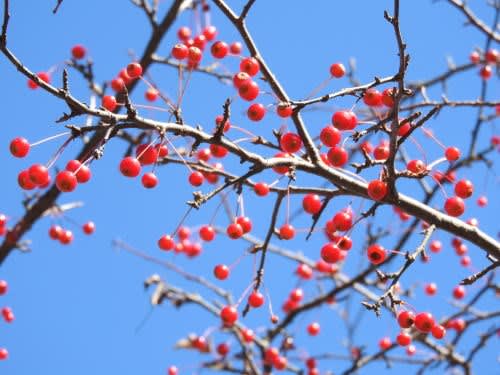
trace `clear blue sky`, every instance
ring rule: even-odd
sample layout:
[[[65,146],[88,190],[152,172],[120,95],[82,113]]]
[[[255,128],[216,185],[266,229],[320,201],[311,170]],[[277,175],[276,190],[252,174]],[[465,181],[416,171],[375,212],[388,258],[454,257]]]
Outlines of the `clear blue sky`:
[[[104,157],[92,165],[93,181],[60,198],[60,203],[83,201],[85,205],[68,213],[69,218],[78,224],[93,219],[97,228],[95,235],[85,237],[71,221],[58,220],[75,232],[75,242],[65,247],[48,239],[49,217],[38,222],[26,238],[32,241],[30,254],[13,253],[0,269],[0,279],[7,279],[11,288],[0,304],[12,306],[17,319],[11,326],[0,322],[0,345],[9,348],[10,359],[0,363],[1,374],[163,374],[168,366],[176,363],[183,374],[196,372],[196,363],[210,357],[173,350],[175,341],[191,332],[201,334],[209,327],[217,328],[218,321],[193,306],[177,311],[167,305],[151,311],[148,294],[143,291],[142,282],[154,272],[186,288],[200,289],[159,267],[113,248],[111,240],[119,238],[151,255],[174,262],[194,273],[211,274],[212,266],[220,262],[233,263],[247,248],[243,242],[216,241],[206,247],[202,256],[194,260],[162,253],[155,247],[158,236],[174,230],[191,196],[184,167],[170,166],[159,170],[160,186],[151,192],[143,189],[138,180],[126,180],[116,170],[125,147],[118,139],[107,146]],[[395,73],[397,66],[396,45],[390,25],[383,18],[383,9],[392,9],[392,1],[257,1],[247,22],[264,57],[292,98],[302,98],[327,77],[330,63],[356,58],[357,77],[362,83]],[[69,57],[70,47],[82,42],[91,54],[98,83],[110,79],[130,61],[129,53],[140,55],[151,30],[145,16],[128,1],[64,1],[57,15],[50,13],[55,1],[12,1],[9,46],[31,70],[40,71],[55,67],[54,81],[60,83],[60,64]],[[63,131],[54,121],[66,110],[63,104],[40,90],[30,91],[25,79],[1,57],[2,87],[0,137],[0,163],[3,167],[0,211],[17,220],[23,213],[23,195],[16,183],[17,172],[35,162],[46,162],[61,142],[57,141],[34,148],[27,159],[15,160],[6,152],[11,139],[20,135],[34,141]],[[466,62],[471,49],[484,45],[484,39],[474,28],[463,28],[464,17],[444,2],[405,0],[401,6],[401,27],[411,58],[408,74],[410,80],[429,78],[447,69],[447,57],[459,64]],[[451,288],[471,271],[460,266],[444,232],[436,234],[447,246],[429,265],[416,265],[403,278],[404,285],[415,285],[416,299],[410,302],[418,309],[431,308],[437,317],[450,313]],[[308,347],[310,354],[328,351],[347,354],[342,345],[346,332],[339,316],[344,305],[312,311],[293,326],[300,347]],[[194,76],[187,92],[183,111],[187,123],[211,126],[226,97],[233,94],[232,88],[220,86],[210,77]],[[467,215],[477,217],[485,231],[494,235],[498,232],[498,167],[488,174],[483,166],[466,170],[462,176],[475,180],[477,191],[489,194],[489,208],[480,210],[470,201]],[[444,110],[431,127],[443,142],[466,147],[475,112]],[[293,265],[270,256],[266,271],[266,283],[278,312],[285,295],[294,286]],[[387,312],[378,321],[373,314],[364,315],[355,339],[373,351],[382,335],[396,336],[397,326]],[[480,81],[474,71],[449,84],[449,99],[474,99],[479,93]],[[265,234],[272,198],[257,201],[248,193],[247,214],[254,218],[256,236]],[[306,113],[307,126],[318,131],[329,121],[333,108],[352,107],[353,98],[332,102],[327,109]],[[227,283],[237,298],[251,281],[252,259],[246,256],[234,271],[234,277]],[[494,374],[498,367],[498,339],[494,339],[475,362],[477,374]],[[259,124],[250,123],[242,115],[246,105],[240,101],[233,106],[234,121],[254,131],[279,127],[278,117],[271,117]],[[173,69],[155,66],[150,73],[165,91],[174,95],[178,84]],[[214,6],[211,18],[223,40],[238,40],[234,31]],[[175,41],[174,32],[180,25],[193,25],[190,13],[182,15],[157,52],[166,56]],[[324,240],[320,234],[307,243],[300,240],[290,242],[290,248],[317,255]],[[210,220],[217,202],[213,202],[189,217],[186,224],[195,227]],[[257,330],[269,321],[266,310],[252,312],[244,322]],[[88,92],[75,72],[69,72],[73,94],[88,102]],[[322,333],[316,338],[306,337],[305,326],[316,318],[322,323]],[[421,283],[434,280],[440,288],[435,301],[424,295]],[[475,271],[487,264],[482,251],[470,245]],[[332,369],[336,373],[349,365],[345,361],[320,362],[320,370]],[[481,136],[481,145],[486,145],[491,134],[498,134],[498,123],[491,123]],[[484,1],[471,2],[478,14],[492,23]],[[59,167],[77,153],[80,146],[77,141],[66,150]],[[425,151],[430,161],[439,155],[440,148],[432,143]],[[348,273],[357,270],[360,248],[346,267]],[[330,83],[326,91],[348,86],[347,78]],[[382,225],[392,219],[389,207],[377,216]],[[360,371],[363,375],[383,371],[383,363]],[[474,327],[464,348],[476,344],[478,330]],[[135,92],[134,100],[143,104],[144,85]],[[498,299],[486,297],[482,307],[498,306]],[[498,85],[491,85],[491,99],[498,99]],[[350,315],[357,314],[359,301],[354,298]],[[144,115],[165,119],[160,113],[143,111]],[[309,221],[299,217],[296,227],[306,227]],[[314,284],[303,284],[305,291],[314,292]],[[418,358],[426,357],[426,349],[419,347]],[[161,1],[160,11],[164,11],[171,1]],[[216,343],[228,338],[215,332]],[[420,156],[418,148],[409,148],[415,158]],[[429,94],[438,101],[440,92],[432,90]],[[220,213],[219,224],[226,225],[228,220]],[[412,373],[412,368],[402,367],[400,373]],[[228,1],[238,9],[243,1]],[[226,68],[234,71],[236,65],[230,62]],[[340,200],[337,209],[350,201]],[[362,239],[362,228],[354,238]],[[441,208],[441,196],[434,204]],[[405,355],[401,348],[394,352]]]

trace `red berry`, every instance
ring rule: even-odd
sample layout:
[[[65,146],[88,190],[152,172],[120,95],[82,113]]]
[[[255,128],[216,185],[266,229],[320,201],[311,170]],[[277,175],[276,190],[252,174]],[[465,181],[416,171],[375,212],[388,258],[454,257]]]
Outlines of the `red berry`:
[[[383,200],[387,194],[387,186],[385,182],[378,180],[372,180],[368,185],[367,191],[370,198],[377,201]]]
[[[355,128],[358,122],[357,118],[354,112],[347,110],[341,110],[343,111],[338,111],[333,114],[332,119],[332,123],[334,127],[340,130],[351,130]]]
[[[384,105],[388,107],[392,107],[394,104],[394,97],[396,94],[396,89],[394,88],[386,88],[382,93],[382,101]]]
[[[341,63],[335,63],[330,66],[330,73],[333,77],[338,78],[340,78],[344,76],[346,71],[344,65]]]
[[[170,366],[168,369],[168,375],[177,375],[178,373],[178,371],[177,367],[173,366]]]
[[[135,62],[128,64],[126,69],[127,71],[128,76],[133,79],[137,78],[141,76],[143,71],[142,67],[139,63]]]
[[[253,121],[259,121],[263,119],[266,113],[266,109],[262,104],[258,103],[254,103],[248,108],[247,113],[248,118]]]
[[[299,288],[294,288],[290,293],[289,298],[291,301],[298,302],[302,301],[304,295],[303,290]]]
[[[485,54],[485,59],[488,63],[495,64],[498,62],[499,58],[499,54],[498,50],[494,49],[489,49]]]
[[[298,151],[299,151],[302,146],[302,140],[299,135],[291,132],[287,133],[286,133],[280,137],[280,146],[282,150],[288,153],[294,153]]]
[[[111,87],[114,91],[118,93],[124,91],[126,85],[123,79],[119,77],[117,77],[111,81]]]
[[[415,174],[419,174],[422,173],[426,171],[426,166],[424,162],[420,160],[412,160],[407,163],[407,170]]]
[[[492,75],[492,69],[490,65],[486,65],[482,67],[479,72],[480,77],[484,80],[488,80]]]
[[[446,200],[444,208],[447,214],[451,216],[457,217],[462,215],[464,213],[465,209],[465,205],[463,201],[460,197],[451,197]]]
[[[29,177],[34,184],[38,186],[46,185],[49,182],[50,178],[48,170],[44,165],[38,164],[34,164],[28,169]]]
[[[40,72],[36,74],[40,80],[41,80],[47,83],[50,83],[50,77],[48,73],[44,72]],[[29,81],[28,79],[28,87],[31,89],[36,89],[39,87],[37,83],[34,81],[30,79]]]
[[[11,308],[9,307],[3,307],[1,310],[2,315],[7,323],[11,323],[15,318],[15,317]]]
[[[455,161],[459,159],[461,154],[459,149],[456,147],[447,147],[445,151],[445,156],[448,161]]]
[[[217,34],[217,30],[216,27],[211,25],[212,26],[206,26],[203,30],[203,32],[202,32],[207,41],[211,41],[215,38]]]
[[[26,156],[29,153],[30,149],[30,145],[28,141],[24,138],[20,137],[16,137],[18,138],[13,139],[10,144],[10,150],[11,154],[15,157],[22,158]]]
[[[480,196],[477,200],[477,205],[480,207],[484,207],[486,206],[488,202],[488,198],[485,196]]]
[[[6,360],[8,358],[8,354],[9,354],[7,349],[5,348],[0,348],[0,360]]]
[[[299,277],[305,280],[307,280],[311,279],[313,272],[313,270],[306,264],[302,263],[297,266],[296,273]]]
[[[159,94],[158,90],[155,89],[155,88],[149,87],[145,93],[145,97],[147,101],[154,102],[158,98]]]
[[[188,57],[189,51],[188,47],[185,44],[179,43],[172,48],[171,52],[172,56],[178,60],[182,60]]]
[[[91,172],[89,168],[85,165],[82,165],[80,161],[75,159],[73,159],[68,162],[65,169],[68,171],[75,173],[78,183],[85,183],[89,181],[91,177]]]
[[[328,159],[333,166],[338,167],[342,167],[347,162],[348,158],[348,154],[346,150],[342,147],[336,146],[329,150],[327,155]]]
[[[390,348],[392,344],[391,339],[388,337],[384,337],[378,342],[378,346],[383,350],[386,350]]]
[[[177,35],[179,39],[184,41],[190,38],[191,36],[191,30],[189,27],[183,26],[184,27],[180,27],[177,32]]]
[[[123,81],[125,85],[127,85],[132,82],[132,78],[128,75],[127,70],[128,69],[124,68],[119,72],[119,79],[120,77]]]
[[[316,214],[320,211],[322,204],[321,200],[319,196],[315,194],[306,194],[308,195],[304,196],[302,204],[303,204],[303,209],[308,213],[312,215]]]
[[[427,333],[431,331],[434,325],[434,320],[433,316],[429,313],[425,312],[424,312],[417,314],[415,317],[415,323],[414,321],[415,326],[420,332]]]
[[[175,244],[173,238],[169,235],[163,235],[158,241],[158,247],[161,249],[166,251],[171,250],[175,247]]]
[[[224,357],[225,356],[229,353],[229,348],[228,344],[224,343],[220,343],[217,347],[217,349],[216,349],[218,354]]]
[[[254,192],[259,196],[265,196],[268,194],[270,190],[269,186],[265,183],[256,183],[254,186]]]
[[[82,45],[78,44],[78,45],[73,46],[71,50],[71,53],[74,59],[82,59],[85,57],[86,51],[85,47]]]
[[[279,234],[280,238],[284,240],[288,240],[292,239],[295,235],[295,230],[293,226],[289,224],[284,224],[279,230]]]
[[[286,369],[287,365],[287,358],[283,356],[279,356],[273,361],[273,365],[276,370],[282,370]]]
[[[239,96],[243,99],[249,101],[256,99],[259,94],[259,87],[255,81],[249,79],[241,83],[238,89]]]
[[[108,95],[107,95],[103,97],[102,102],[102,106],[106,109],[112,112],[113,111],[115,110],[117,106],[117,102],[114,96]]]
[[[57,174],[56,179],[56,185],[58,189],[62,192],[69,192],[73,191],[76,187],[78,182],[76,177],[73,172],[67,171],[62,171]]]
[[[205,241],[209,242],[213,240],[215,236],[215,231],[212,226],[208,225],[204,225],[206,226],[202,226],[199,231],[200,238],[204,241]]]
[[[468,267],[471,263],[471,259],[470,257],[465,255],[466,256],[462,256],[460,260],[460,264],[465,267]]]
[[[8,283],[4,280],[0,280],[0,295],[3,295],[7,293],[8,287]]]
[[[213,44],[211,48],[211,53],[213,57],[220,59],[224,58],[228,53],[229,49],[228,44],[223,41],[218,41]]]
[[[139,160],[133,157],[130,157],[130,156],[123,159],[122,160],[119,167],[120,171],[124,176],[134,178],[132,177],[136,177],[140,174],[141,168],[141,166]]]
[[[373,153],[376,160],[385,160],[389,157],[390,149],[388,145],[386,144],[381,144],[374,149]]]
[[[238,55],[240,54],[242,50],[242,46],[240,42],[233,42],[230,46],[230,50],[231,54]]]
[[[316,368],[317,365],[316,360],[314,357],[308,357],[306,361],[306,367],[309,369]]]
[[[408,328],[412,326],[415,320],[415,316],[412,312],[407,310],[404,310],[399,313],[397,317],[398,323],[401,328]]]
[[[279,174],[285,174],[289,172],[289,167],[287,166],[274,166],[272,170]],[[284,152],[280,152],[274,155],[276,156],[273,157],[280,158],[289,158],[290,156],[290,154]]]
[[[472,51],[469,56],[470,61],[474,64],[478,64],[479,63],[481,58],[480,54],[476,51]]]
[[[412,126],[409,122],[405,122],[405,123],[399,126],[397,134],[398,136],[402,137],[408,134],[412,127]]]
[[[141,181],[143,186],[148,189],[151,189],[157,186],[158,182],[158,179],[156,175],[152,172],[147,172],[149,173],[146,173],[142,176]]]
[[[374,107],[380,106],[383,104],[382,99],[382,95],[379,91],[374,88],[370,88],[365,91],[363,97],[363,101],[366,105]]]
[[[197,187],[202,185],[204,180],[204,177],[202,173],[198,171],[193,171],[189,176],[188,180],[191,185]]]
[[[183,226],[181,227],[180,227],[177,234],[180,240],[185,240],[189,238],[191,234],[190,228]]]
[[[323,128],[320,134],[320,139],[323,144],[328,147],[334,147],[340,142],[341,138],[341,132],[336,128],[332,126],[328,125],[327,126]]]
[[[263,294],[257,291],[253,291],[249,296],[248,298],[248,302],[251,307],[257,308],[263,305],[264,301],[264,297]]]
[[[456,299],[460,299],[464,298],[465,294],[465,288],[461,285],[457,286],[453,289],[453,297]]]
[[[243,234],[243,230],[240,224],[236,223],[232,223],[227,227],[226,232],[229,237],[233,239],[237,239],[241,237]]]
[[[336,230],[343,232],[348,231],[352,226],[352,216],[349,212],[345,211],[341,211],[336,214],[335,215],[332,220]]]
[[[220,264],[215,266],[213,272],[215,277],[220,280],[224,280],[229,276],[230,270],[225,264]]]
[[[252,222],[249,217],[244,216],[240,216],[236,218],[236,223],[240,225],[243,231],[243,234],[249,233],[251,231],[252,227]]]
[[[283,117],[281,118],[286,118],[291,116],[293,112],[293,108],[290,104],[286,103],[279,103],[276,108],[278,116]]]
[[[337,246],[332,243],[328,243],[322,247],[320,255],[323,260],[328,263],[335,263],[341,260],[342,257],[341,252],[342,252]]]
[[[406,350],[406,354],[409,356],[410,356],[414,355],[416,351],[416,347],[413,345],[409,345]]]
[[[255,76],[259,71],[260,67],[259,63],[256,59],[252,57],[250,57],[243,59],[240,63],[240,71],[244,72],[251,76]]]
[[[251,78],[247,73],[243,72],[239,72],[233,76],[233,84],[235,88],[239,89],[242,85],[243,83],[248,82],[253,82]],[[255,85],[257,84],[254,81]]]
[[[408,333],[402,332],[397,336],[396,340],[397,342],[400,346],[407,346],[411,344],[411,337]]]
[[[61,235],[63,231],[63,229],[58,225],[52,225],[49,230],[49,237],[54,240],[58,240]]]
[[[433,337],[437,339],[441,339],[445,336],[446,332],[446,329],[441,325],[437,324],[433,326],[431,332]]]
[[[320,326],[318,322],[312,322],[314,323],[310,323],[307,327],[307,330],[309,334],[309,335],[314,336],[318,335],[320,331]]]
[[[231,306],[226,306],[222,308],[220,312],[220,316],[224,324],[225,325],[230,326],[234,324],[238,318],[238,313],[235,307]]]
[[[434,283],[430,283],[425,286],[425,293],[430,296],[434,296],[436,294],[437,290],[437,285]]]
[[[203,51],[206,45],[207,41],[205,36],[201,34],[202,35],[197,35],[193,40],[193,46],[197,47],[198,48],[202,51]]]
[[[193,67],[201,61],[202,57],[202,53],[201,49],[195,46],[192,46],[188,48],[188,59],[191,64],[193,64],[194,65],[190,67]]]
[[[386,250],[381,246],[377,244],[372,244],[374,245],[369,246],[367,250],[367,255],[369,259],[372,264],[377,265],[381,263],[385,260],[386,256]]]
[[[31,190],[35,188],[36,186],[32,181],[29,175],[29,171],[27,170],[22,170],[18,175],[18,179],[17,177],[18,184],[22,189],[27,190]]]
[[[86,222],[82,227],[84,233],[88,235],[93,234],[95,230],[95,226],[94,222],[90,221],[88,222]]]
[[[249,343],[253,342],[254,338],[254,333],[251,329],[245,328],[241,330],[241,332],[243,339],[246,342],[244,343]]]
[[[379,342],[379,346],[381,350],[386,350],[390,348],[392,344],[392,343],[389,337],[383,337]]]
[[[474,189],[474,187],[471,181],[467,180],[461,180],[456,183],[456,184],[454,188],[455,194],[459,197],[463,199],[469,198],[472,194]]]
[[[221,158],[225,157],[228,153],[228,150],[224,147],[220,145],[212,144],[211,144],[209,148],[212,155],[217,158]]]
[[[63,230],[58,238],[60,243],[66,245],[66,244],[70,244],[73,240],[73,233],[69,230]]]

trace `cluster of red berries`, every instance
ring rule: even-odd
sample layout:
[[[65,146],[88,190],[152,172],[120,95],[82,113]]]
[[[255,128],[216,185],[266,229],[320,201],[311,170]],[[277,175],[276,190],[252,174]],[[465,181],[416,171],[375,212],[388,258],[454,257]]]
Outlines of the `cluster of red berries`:
[[[5,322],[9,323],[13,322],[14,318],[15,318],[12,309],[6,306],[1,309],[1,313],[3,318]],[[2,296],[6,294],[8,290],[8,283],[4,280],[0,280],[0,296]],[[0,360],[4,360],[8,358],[8,354],[9,354],[7,349],[3,347],[0,347]]]
[[[474,64],[483,64],[479,71],[480,77],[485,80],[490,79],[493,73],[493,69],[499,62],[499,54],[498,50],[494,49],[490,49],[483,54],[483,57],[479,51],[475,51],[471,52],[470,57],[469,55],[470,61]]]
[[[61,244],[66,245],[70,244],[74,240],[74,235],[72,231],[68,229],[65,229],[58,225],[52,225],[49,229],[48,233],[50,239],[59,241]],[[89,221],[82,225],[82,230],[84,234],[89,235],[93,234],[95,230],[95,225],[93,221]]]
[[[413,355],[417,349],[412,344],[412,338],[411,331],[407,330],[413,327],[420,333],[431,333],[434,338],[441,339],[446,335],[446,329],[441,325],[436,323],[432,315],[427,312],[422,312],[415,315],[414,313],[408,310],[402,310],[397,316],[397,320],[399,327],[403,329],[396,337],[396,343],[401,346],[407,347],[407,355]],[[384,337],[379,342],[379,349],[386,350],[393,346],[392,340],[388,337]]]
[[[141,166],[156,164],[160,158],[168,157],[168,149],[166,145],[162,143],[155,144],[151,143],[152,144],[140,144],[136,149],[136,157],[128,156],[121,160],[119,167],[120,172],[125,176],[131,178],[137,177],[141,172]],[[154,172],[148,172],[142,175],[141,182],[145,188],[150,189],[155,188],[158,184],[159,180]]]
[[[198,256],[202,250],[202,246],[200,242],[194,242],[190,240],[191,232],[189,228],[182,226],[177,232],[178,241],[176,242],[173,236],[169,235],[163,235],[157,242],[158,246],[161,250],[168,251],[172,250],[176,253],[183,253],[192,258]]]

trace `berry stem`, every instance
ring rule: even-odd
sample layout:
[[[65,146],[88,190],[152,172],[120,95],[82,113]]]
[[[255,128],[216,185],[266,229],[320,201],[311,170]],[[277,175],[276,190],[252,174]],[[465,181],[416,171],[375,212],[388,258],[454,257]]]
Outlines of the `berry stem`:
[[[30,147],[34,147],[36,146],[52,140],[63,136],[71,134],[71,132],[67,131],[68,132],[64,132],[51,136],[30,144]]]

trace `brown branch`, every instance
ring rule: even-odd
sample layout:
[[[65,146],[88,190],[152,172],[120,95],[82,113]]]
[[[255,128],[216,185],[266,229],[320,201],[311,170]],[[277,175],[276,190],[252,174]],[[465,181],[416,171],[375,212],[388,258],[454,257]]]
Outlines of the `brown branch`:
[[[394,287],[399,281],[402,276],[409,268],[413,264],[417,258],[421,253],[425,252],[426,244],[430,239],[433,233],[436,228],[433,224],[424,231],[424,237],[422,241],[415,251],[411,254],[407,252],[405,256],[406,260],[402,267],[396,272],[392,274],[384,274],[384,277],[392,279],[390,286],[387,289],[378,299],[376,303],[370,304],[364,301],[363,304],[367,309],[372,310],[378,315],[380,314],[380,306],[384,303],[386,298],[390,296],[391,302],[391,308],[395,307],[394,305],[395,301],[392,296]]]
[[[470,285],[474,283],[479,279],[486,275],[489,272],[500,266],[500,261],[498,261],[491,264],[487,267],[480,271],[464,279],[459,283],[462,285]]]
[[[487,35],[491,39],[498,43],[500,40],[500,34],[496,33],[493,29],[490,28],[485,24],[466,6],[465,1],[457,0],[447,0],[450,4],[460,10],[465,16],[469,22],[469,23],[473,25],[483,33]],[[500,6],[496,5],[497,9]]]

